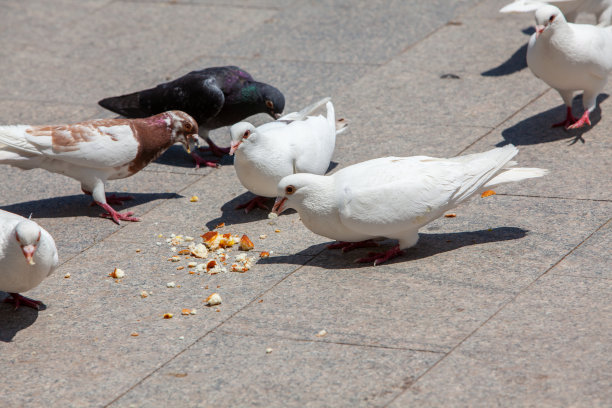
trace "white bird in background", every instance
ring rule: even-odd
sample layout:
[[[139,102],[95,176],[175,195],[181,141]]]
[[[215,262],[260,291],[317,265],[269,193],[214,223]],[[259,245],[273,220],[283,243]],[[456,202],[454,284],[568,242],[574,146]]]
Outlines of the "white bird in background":
[[[336,135],[347,127],[343,119],[336,121],[333,106],[328,97],[300,111],[288,114],[275,121],[267,123],[256,128],[248,122],[240,122],[232,126],[230,130],[232,140],[230,154],[235,154],[234,167],[238,177],[243,186],[258,196],[247,203],[236,208],[244,208],[247,213],[256,206],[268,210],[264,203],[266,197],[275,197],[279,181],[285,176],[296,173],[326,174],[335,146]],[[307,115],[326,103],[327,117]]]
[[[607,26],[612,25],[612,0],[550,0],[546,1],[542,0],[517,0],[500,9],[500,13],[521,13],[534,11],[547,4],[556,6],[560,9],[568,21],[575,22],[579,13],[586,13],[595,14],[599,26]]]
[[[535,14],[536,22],[536,32],[530,38],[527,51],[527,63],[533,74],[558,91],[564,101],[567,110],[566,119],[562,122],[554,124],[553,127],[564,126],[568,129],[574,129],[591,124],[589,115],[596,107],[596,99],[606,85],[609,73],[612,69],[612,27],[603,28],[591,25],[568,23],[560,10],[556,7],[547,5],[537,9]],[[572,114],[572,100],[574,92],[583,90],[583,104],[585,111],[580,119],[576,119]]]
[[[92,195],[94,202],[105,209],[107,213],[101,214],[119,224],[119,220],[139,221],[132,212],[118,213],[108,204],[119,204],[133,197],[106,196],[104,186],[106,180],[125,178],[135,174],[155,159],[176,142],[181,142],[188,151],[193,150],[197,144],[198,125],[192,117],[181,111],[169,111],[148,118],[138,119],[98,119],[68,125],[52,126],[0,126],[0,164],[7,164],[24,169],[42,168],[48,171],[65,175],[81,182],[82,192]]]
[[[371,240],[383,238],[399,239],[399,244],[384,253],[372,253],[356,262],[373,262],[377,265],[401,254],[403,249],[412,247],[418,242],[418,229],[439,217],[446,211],[458,205],[472,195],[504,183],[513,182],[545,175],[547,170],[535,168],[512,168],[516,163],[510,160],[519,152],[516,147],[509,145],[489,151],[447,159],[422,156],[380,158],[352,165],[328,176],[308,174],[295,174],[283,178],[278,186],[278,196],[273,208],[273,213],[280,214],[287,208],[296,209],[305,227],[318,234],[341,242],[330,247],[348,250],[358,247],[377,245]]]
[[[12,213],[0,210],[0,290],[8,292],[11,297],[4,300],[14,304],[17,309],[21,305],[38,309],[41,302],[23,296],[18,293],[27,291],[37,286],[56,269],[59,263],[58,255],[55,243],[52,237],[48,232],[33,221]]]

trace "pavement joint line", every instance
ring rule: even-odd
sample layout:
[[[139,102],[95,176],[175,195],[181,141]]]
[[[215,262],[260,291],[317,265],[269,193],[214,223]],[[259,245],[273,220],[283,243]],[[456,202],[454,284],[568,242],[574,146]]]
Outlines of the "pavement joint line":
[[[581,278],[597,280],[608,280],[612,281],[612,278],[608,277],[600,276],[591,276],[579,275],[575,275],[568,273],[556,273],[555,276],[560,276],[576,278]]]
[[[467,336],[454,346],[452,347],[450,351],[424,371],[421,375],[417,376],[410,384],[409,386],[399,393],[390,401],[384,406],[387,407],[403,394],[422,378],[426,375],[471,337],[479,330],[498,315],[509,304],[514,302],[519,296],[527,291],[537,283],[540,279],[546,275],[570,255],[579,248],[595,234],[612,221],[612,218],[610,218],[592,232],[571,250],[564,255],[556,262],[537,277],[530,283],[520,290],[510,299],[502,305],[488,318],[471,332]]]
[[[549,199],[570,200],[579,201],[602,202],[612,202],[612,199],[601,199],[581,198],[573,197],[551,196],[543,196],[524,194],[499,193],[498,193],[495,195],[506,196],[517,197],[534,198]]]
[[[319,340],[300,338],[294,338],[286,336],[275,336],[272,338],[277,339],[308,343],[321,343],[342,345],[345,346],[384,349],[429,353],[440,354],[446,354],[447,351],[416,348],[395,346],[378,345],[346,342],[339,341]],[[270,338],[263,335],[235,332],[228,330],[221,330],[216,333],[245,337]]]
[[[550,91],[553,88],[549,88],[544,91],[538,95],[533,98],[522,107],[517,110],[504,119],[497,125],[491,130],[478,138],[462,150],[455,155],[458,156],[462,154],[481,140],[491,134],[495,130],[499,128],[507,122],[513,118],[533,103]]]
[[[190,6],[205,7],[209,8],[213,7],[226,9],[229,8],[245,9],[250,10],[250,9],[265,10],[273,10],[282,11],[284,8],[265,6],[254,6],[240,5],[236,4],[232,5],[213,4],[202,2],[202,3],[190,1],[183,2],[179,2],[175,0],[164,1],[148,0],[112,0],[107,4],[120,3],[152,4],[162,6]]]
[[[125,391],[120,394],[108,403],[104,405],[105,408],[110,406],[126,395],[164,367],[192,348],[196,344],[215,331],[224,324],[238,314],[254,303],[263,296],[282,282],[304,267],[317,256],[321,253],[314,255],[313,256],[281,279],[255,297],[249,302],[244,305],[231,314],[225,319],[199,337],[176,354],[161,364],[139,380]]]

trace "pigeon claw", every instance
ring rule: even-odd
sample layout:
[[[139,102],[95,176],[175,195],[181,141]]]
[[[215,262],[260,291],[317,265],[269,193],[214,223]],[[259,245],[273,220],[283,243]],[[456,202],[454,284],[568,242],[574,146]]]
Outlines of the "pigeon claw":
[[[342,249],[342,252],[347,252],[351,251],[355,249],[369,247],[377,247],[380,245],[372,240],[366,240],[358,242],[346,242],[342,241],[334,244],[330,244],[326,247],[329,249]]]
[[[556,123],[551,126],[552,128],[559,127],[563,127],[567,129],[571,128],[572,125],[578,121],[578,119],[573,116],[571,107],[567,107],[566,118],[564,121]],[[587,115],[587,120],[588,118],[588,113]]]
[[[400,249],[398,244],[391,249],[384,252],[370,252],[367,257],[357,259],[355,262],[358,263],[368,263],[373,262],[373,265],[376,266],[381,264],[391,259],[399,256],[405,253]]]
[[[130,211],[124,213],[120,213],[113,209],[109,204],[105,203],[95,202],[108,212],[100,214],[101,217],[106,218],[112,219],[116,224],[120,225],[120,220],[134,222],[139,222],[141,219],[131,216],[135,213]]]
[[[198,153],[192,151],[191,156],[195,162],[196,166],[194,168],[199,169],[202,164],[207,167],[219,168],[219,164],[217,160],[208,160],[204,159],[197,154]]]
[[[269,207],[265,205],[266,197],[258,196],[257,196],[246,203],[238,205],[235,209],[244,209],[246,214],[247,214],[256,207],[266,211],[269,211]]]
[[[580,119],[576,121],[572,124],[569,126],[565,128],[568,129],[577,129],[582,127],[585,125],[589,125],[590,127],[591,123],[589,117],[589,112],[590,111],[586,110]]]
[[[25,306],[30,307],[37,310],[40,310],[40,306],[43,302],[28,298],[17,293],[9,293],[10,297],[4,299],[3,303],[11,303],[15,304],[15,311],[21,306]]]

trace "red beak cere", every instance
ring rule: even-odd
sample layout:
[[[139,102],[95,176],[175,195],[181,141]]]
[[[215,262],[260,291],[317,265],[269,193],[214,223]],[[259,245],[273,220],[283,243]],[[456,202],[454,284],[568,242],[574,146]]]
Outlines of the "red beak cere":
[[[36,250],[37,249],[35,245],[29,245],[25,246],[22,246],[22,251],[27,261],[30,265],[35,265],[35,263],[33,259],[34,254]]]
[[[272,208],[272,213],[279,215],[286,209],[284,205],[287,199],[286,197],[277,197],[274,204]]]

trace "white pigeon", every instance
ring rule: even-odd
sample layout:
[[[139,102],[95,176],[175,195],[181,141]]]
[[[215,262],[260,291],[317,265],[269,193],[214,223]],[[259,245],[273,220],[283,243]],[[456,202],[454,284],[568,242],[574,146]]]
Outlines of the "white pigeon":
[[[343,119],[336,121],[333,106],[328,97],[298,112],[294,112],[284,116],[275,121],[267,123],[256,128],[248,122],[240,122],[232,126],[230,130],[232,140],[230,154],[235,154],[234,165],[238,178],[244,187],[258,196],[247,203],[236,208],[244,208],[247,213],[256,206],[268,210],[264,203],[266,197],[275,197],[279,181],[285,176],[296,173],[310,173],[322,175],[327,171],[334,150],[336,137],[346,126]],[[327,110],[327,116],[306,116],[325,103]]]
[[[612,24],[612,0],[520,0],[516,0],[500,9],[500,13],[521,13],[534,11],[547,4],[556,6],[560,9],[568,21],[575,22],[579,13],[586,13],[595,14],[599,26],[608,26]]]
[[[501,184],[546,175],[546,170],[535,168],[512,168],[516,163],[510,160],[519,152],[515,146],[509,145],[489,151],[447,159],[422,156],[406,157],[385,157],[359,163],[345,168],[329,176],[306,174],[295,174],[283,178],[278,185],[278,195],[273,208],[273,213],[279,214],[287,208],[295,209],[306,227],[315,233],[342,242],[329,246],[348,250],[358,247],[377,245],[372,240],[385,237],[399,240],[399,244],[384,253],[374,253],[356,262],[372,262],[376,265],[402,254],[401,250],[415,245],[418,240],[418,230],[473,195]]]
[[[119,220],[140,221],[132,216],[132,212],[118,213],[108,204],[118,204],[133,197],[106,196],[104,186],[106,180],[129,177],[142,169],[176,142],[182,143],[188,151],[196,147],[198,127],[194,119],[186,113],[179,111],[169,111],[161,114],[141,119],[98,119],[68,125],[52,126],[0,126],[0,164],[7,164],[24,169],[42,168],[48,171],[65,175],[81,182],[82,191],[93,196],[93,201],[108,212],[101,215],[112,219],[119,225]]]
[[[596,107],[596,99],[605,87],[609,74],[612,69],[612,27],[603,28],[591,25],[568,23],[558,7],[547,5],[537,9],[535,14],[536,22],[536,32],[530,38],[527,51],[527,63],[533,74],[558,91],[563,99],[566,106],[566,119],[552,126],[564,126],[568,129],[574,129],[591,124],[589,115]],[[585,111],[580,119],[576,119],[572,114],[572,99],[575,91],[583,90],[583,104]]]
[[[37,286],[57,268],[59,261],[56,246],[52,236],[35,222],[15,214],[0,210],[0,290],[8,292],[11,297],[4,301],[14,303],[17,309],[20,305],[32,307],[38,309],[41,302],[27,298],[19,294]]]

